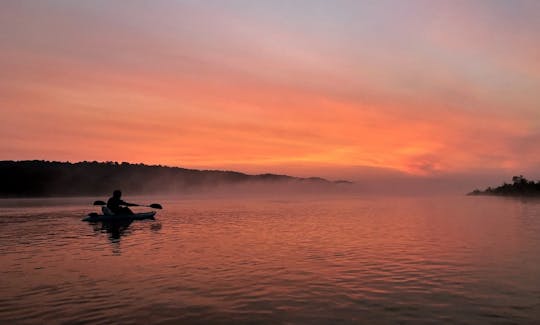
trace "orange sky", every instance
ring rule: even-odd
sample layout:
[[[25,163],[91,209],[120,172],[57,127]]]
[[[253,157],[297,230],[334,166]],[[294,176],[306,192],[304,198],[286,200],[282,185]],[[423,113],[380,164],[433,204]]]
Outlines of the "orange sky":
[[[124,2],[94,1],[87,3],[59,1],[2,1],[0,7],[0,107],[4,124],[0,131],[0,159],[94,160],[139,162],[197,168],[234,169],[251,173],[274,172],[357,178],[355,168],[384,168],[422,176],[471,172],[484,169],[521,173],[534,170],[540,162],[540,3],[535,1],[382,1],[368,2],[346,1],[227,1],[211,2],[189,1]]]

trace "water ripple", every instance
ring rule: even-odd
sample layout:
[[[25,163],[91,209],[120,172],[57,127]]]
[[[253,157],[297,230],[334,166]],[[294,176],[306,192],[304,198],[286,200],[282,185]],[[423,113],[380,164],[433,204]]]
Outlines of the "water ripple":
[[[275,323],[279,324],[330,323],[537,323],[540,313],[540,205],[536,202],[467,198],[428,198],[380,200],[347,199],[339,200],[215,200],[211,201],[191,200],[165,202],[166,209],[158,213],[156,221],[134,222],[124,227],[82,223],[79,218],[90,211],[82,205],[40,205],[26,208],[17,202],[0,209],[0,323],[76,323],[80,324],[139,323],[173,324],[178,323]]]

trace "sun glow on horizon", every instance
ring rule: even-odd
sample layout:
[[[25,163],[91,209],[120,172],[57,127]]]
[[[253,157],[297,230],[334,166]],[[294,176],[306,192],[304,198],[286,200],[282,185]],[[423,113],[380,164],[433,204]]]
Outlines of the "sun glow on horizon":
[[[533,2],[512,3],[443,1],[435,3],[425,1],[360,3],[339,0],[336,4],[302,1],[289,4],[280,1],[158,2],[149,7],[137,2],[127,7],[119,3],[47,1],[34,4],[12,1],[0,4],[0,27],[6,32],[0,45],[0,99],[5,126],[0,130],[0,159],[22,159],[126,161],[197,168],[244,168],[249,171],[293,170],[298,166],[344,168],[359,166],[395,170],[415,175],[473,171],[485,168],[505,170],[529,170],[540,164],[540,151],[535,149],[540,140],[540,67],[536,56],[540,51],[540,40],[535,36],[540,27],[540,4]]]

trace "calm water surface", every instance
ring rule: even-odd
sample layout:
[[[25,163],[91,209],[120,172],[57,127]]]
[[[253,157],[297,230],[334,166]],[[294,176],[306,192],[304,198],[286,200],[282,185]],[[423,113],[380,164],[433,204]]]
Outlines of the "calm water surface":
[[[266,199],[193,199],[160,201],[166,208],[158,213],[155,221],[138,221],[118,227],[79,221],[94,208],[86,204],[94,199],[71,199],[61,204],[59,200],[0,200],[0,324],[82,323],[202,323],[332,324],[339,323],[385,324],[390,323],[497,323],[540,324],[540,202],[486,197],[404,198],[316,198],[284,200]]]

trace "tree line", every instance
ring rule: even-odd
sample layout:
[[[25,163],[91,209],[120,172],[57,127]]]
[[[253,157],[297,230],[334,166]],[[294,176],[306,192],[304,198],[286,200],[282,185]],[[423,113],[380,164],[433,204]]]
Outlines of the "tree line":
[[[489,187],[484,190],[475,189],[467,195],[486,195],[509,196],[540,196],[540,182],[535,182],[527,179],[521,175],[518,176],[513,176],[511,185],[505,182],[504,184],[494,188]]]
[[[38,160],[30,161],[0,161],[0,197],[31,197],[99,195],[107,194],[116,189],[120,189],[131,194],[173,193],[187,191],[198,187],[253,182],[309,182],[324,183],[329,181],[319,178],[300,178],[283,175],[268,174],[252,175],[231,171],[207,170],[200,170],[166,166],[111,162],[84,161],[75,163]]]

